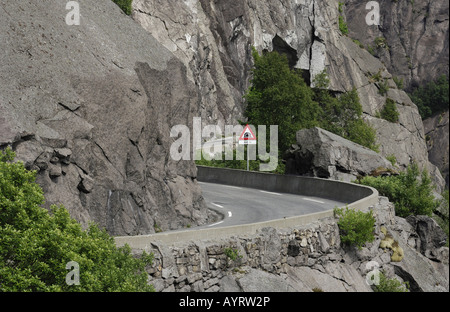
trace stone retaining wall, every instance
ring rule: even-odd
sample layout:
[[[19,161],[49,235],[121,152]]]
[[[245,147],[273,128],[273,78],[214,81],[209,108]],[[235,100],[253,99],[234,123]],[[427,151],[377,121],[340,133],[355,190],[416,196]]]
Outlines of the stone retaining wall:
[[[154,253],[155,259],[152,267],[149,271],[151,282],[155,287],[157,291],[220,291],[224,286],[221,280],[226,276],[245,272],[249,268],[262,270],[268,273],[279,274],[286,273],[288,266],[314,266],[330,259],[326,256],[340,246],[339,230],[334,220],[330,218],[319,223],[317,222],[308,226],[285,230],[277,230],[273,228],[264,228],[255,235],[244,237],[232,237],[228,240],[193,242],[169,247],[157,242],[152,243],[145,251]]]
[[[231,236],[227,238],[205,239],[192,242],[169,243],[154,240],[148,241],[147,245],[132,250],[138,256],[144,250],[155,255],[152,266],[147,268],[149,275],[149,283],[153,285],[156,291],[183,292],[235,292],[240,291],[251,292],[304,291],[373,291],[366,281],[366,274],[374,268],[370,263],[374,263],[390,278],[407,279],[414,291],[448,291],[448,248],[444,247],[436,249],[432,253],[440,256],[428,257],[417,249],[425,241],[406,220],[395,216],[394,205],[381,196],[377,204],[366,209],[372,211],[376,219],[374,242],[366,244],[361,250],[341,245],[338,226],[334,217],[325,218],[309,224],[280,229],[269,227],[258,230],[256,234]],[[394,238],[404,251],[404,259],[400,262],[393,262],[392,250],[380,248],[380,243],[386,238],[386,234]]]

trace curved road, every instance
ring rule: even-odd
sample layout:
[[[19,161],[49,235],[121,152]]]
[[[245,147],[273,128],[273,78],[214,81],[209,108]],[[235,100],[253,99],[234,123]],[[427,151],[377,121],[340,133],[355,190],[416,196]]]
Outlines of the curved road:
[[[199,182],[203,192],[203,196],[208,206],[212,209],[221,213],[225,218],[221,221],[217,223],[200,227],[193,228],[193,229],[222,227],[247,224],[267,221],[303,215],[330,210],[337,206],[342,208],[346,203],[321,198],[309,197],[293,194],[269,192],[256,189],[231,186],[227,185]]]

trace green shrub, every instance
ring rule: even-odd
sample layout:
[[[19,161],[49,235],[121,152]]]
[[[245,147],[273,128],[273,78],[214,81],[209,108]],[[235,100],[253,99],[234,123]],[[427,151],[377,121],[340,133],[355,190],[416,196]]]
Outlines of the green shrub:
[[[449,110],[449,85],[448,76],[443,75],[437,79],[437,80],[415,89],[410,95],[411,99],[418,107],[420,113],[423,119],[425,119],[439,113]]]
[[[397,162],[397,159],[395,155],[394,154],[390,154],[392,155],[386,156],[386,159],[393,165],[391,166],[396,166]]]
[[[225,248],[224,251],[224,253],[230,260],[235,261],[242,258],[242,257],[237,249],[233,248]]]
[[[396,104],[392,99],[388,98],[385,105],[381,111],[380,114],[381,118],[393,123],[397,123],[399,120],[399,113],[397,109],[397,105]]]
[[[343,94],[338,98],[334,96],[327,90],[329,81],[325,71],[315,77],[314,83],[320,89],[315,89],[315,95],[314,100],[319,103],[322,110],[319,123],[320,127],[361,145],[378,152],[378,146],[376,143],[376,131],[362,119],[363,113],[362,106],[359,99],[358,93],[356,89]]]
[[[388,81],[386,78],[385,80],[381,82],[378,84],[379,90],[379,94],[383,96],[385,96],[389,90],[390,89],[389,86]]]
[[[376,38],[375,39],[375,46],[380,49],[387,49],[387,50],[389,49],[386,38],[382,37],[378,37]]]
[[[374,227],[376,221],[371,211],[367,213],[347,208],[335,208],[334,212],[335,216],[339,218],[338,223],[342,243],[353,246],[355,246],[361,250],[365,243],[374,241]]]
[[[249,124],[258,125],[279,125],[279,148],[281,154],[296,142],[296,135],[297,131],[314,127],[320,127],[369,148],[377,150],[375,130],[364,122],[362,106],[356,88],[337,97],[328,90],[330,81],[325,70],[314,77],[314,89],[308,86],[302,77],[301,71],[290,69],[286,56],[273,52],[261,55],[253,48],[254,67],[253,71],[252,84],[245,96],[247,107],[245,113]],[[241,166],[246,167],[244,162]]]
[[[368,45],[367,48],[367,50],[371,55],[376,56],[376,54],[377,54],[375,49],[370,45]]]
[[[132,11],[132,1],[134,0],[113,0],[113,2],[117,4],[122,10],[125,14],[130,15],[131,15]]]
[[[370,149],[376,152],[379,152],[379,145],[376,141],[376,131],[369,125],[360,118],[352,121],[347,124],[346,129],[346,135],[343,136],[347,139]]]
[[[113,238],[92,223],[86,231],[82,229],[81,225],[72,219],[64,207],[52,206],[50,212],[40,206],[44,203],[43,191],[35,181],[35,172],[26,170],[22,162],[13,162],[15,154],[8,148],[5,152],[0,151],[0,292],[11,292],[34,291],[38,292],[55,291],[95,292],[112,291],[150,291],[154,289],[147,284],[147,274],[144,268],[152,262],[152,256],[145,254],[139,259],[134,258],[129,247],[117,248]],[[66,276],[69,272],[66,268],[67,263],[76,261],[80,268],[80,285],[66,285]]]
[[[380,177],[365,177],[359,180],[359,183],[365,185],[373,187],[379,191],[380,195],[388,197],[395,206],[396,215],[405,218],[411,215],[426,215],[431,217],[432,213],[440,205],[439,201],[434,198],[432,182],[426,170],[421,172],[416,164],[412,164],[408,168],[406,172],[401,172],[398,176]]]
[[[380,277],[380,281],[378,285],[374,285],[374,291],[377,292],[408,292],[409,290],[409,283],[407,282],[402,282],[395,278],[390,279],[386,277],[384,273],[380,272],[379,279]]]
[[[344,18],[343,16],[339,16],[339,28],[342,34],[344,35],[348,35],[349,32],[347,23],[346,23]]]
[[[394,76],[393,79],[398,89],[400,89],[400,90],[404,88],[404,80],[403,78],[399,78]]]

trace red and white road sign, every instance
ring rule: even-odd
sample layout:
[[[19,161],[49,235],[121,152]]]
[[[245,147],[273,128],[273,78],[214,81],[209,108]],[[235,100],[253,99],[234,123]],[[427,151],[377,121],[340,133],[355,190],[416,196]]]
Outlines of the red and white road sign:
[[[247,125],[244,129],[244,130],[239,139],[239,144],[244,145],[256,145],[257,143],[257,139],[249,125]]]

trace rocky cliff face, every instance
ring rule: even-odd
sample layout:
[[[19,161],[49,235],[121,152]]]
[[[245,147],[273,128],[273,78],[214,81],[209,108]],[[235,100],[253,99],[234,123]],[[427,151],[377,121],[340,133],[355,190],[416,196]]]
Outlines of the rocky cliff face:
[[[200,108],[194,83],[189,80],[184,65],[172,54],[119,9],[112,1],[85,0],[80,4],[81,18],[79,26],[68,26],[65,22],[66,13],[65,2],[54,0],[44,2],[28,0],[19,2],[0,1],[0,32],[2,36],[0,43],[0,147],[12,146],[27,167],[38,171],[38,180],[46,194],[46,205],[63,203],[73,216],[84,224],[94,220],[114,235],[132,235],[154,233],[155,228],[165,230],[204,223],[210,218],[196,181],[196,169],[193,162],[176,163],[169,156],[171,126],[178,124],[189,124],[193,116],[198,116]]]
[[[447,112],[440,114],[425,120],[424,123],[426,138],[429,154],[429,158],[431,162],[437,166],[442,173],[445,179],[448,188],[449,182],[449,110]]]
[[[443,74],[449,75],[449,1],[433,1],[429,0],[419,1],[398,1],[384,0],[378,1],[380,9],[380,25],[367,27],[365,19],[370,10],[366,10],[367,1],[347,0],[342,10],[347,19],[350,37],[358,40],[366,47],[371,46],[374,52],[387,67],[392,74],[404,79],[405,87],[410,88],[436,79]],[[377,45],[376,38],[381,38]]]
[[[443,181],[437,169],[429,164],[423,124],[415,106],[403,91],[397,89],[391,75],[380,61],[340,33],[338,25],[339,10],[337,1],[252,0],[226,1],[187,0],[183,1],[134,0],[133,17],[138,23],[125,16],[110,0],[100,1],[87,0],[81,4],[81,26],[69,26],[64,22],[66,14],[65,4],[52,0],[43,4],[28,0],[17,4],[1,0],[0,29],[2,33],[0,63],[0,147],[11,145],[28,167],[39,171],[38,180],[46,192],[47,204],[64,204],[73,216],[84,223],[94,220],[116,235],[135,235],[205,223],[210,218],[195,181],[196,169],[192,162],[175,163],[169,156],[171,141],[169,134],[172,126],[178,124],[190,125],[193,117],[201,116],[205,123],[232,124],[242,117],[245,106],[242,96],[249,85],[251,69],[251,46],[260,50],[276,50],[288,55],[291,66],[302,69],[308,82],[325,69],[331,80],[330,88],[336,92],[344,92],[357,87],[367,120],[377,129],[382,156],[395,155],[400,166],[406,166],[413,160],[434,172],[435,179],[441,186]],[[375,117],[388,97],[396,101],[400,117],[399,123],[390,123]],[[386,85],[389,89],[384,96],[379,93]]]
[[[181,1],[135,0],[133,18],[179,58],[188,68],[189,75],[195,82],[201,103],[203,119],[216,123],[235,123],[237,118],[241,119],[245,104],[241,98],[248,87],[251,73],[251,47],[255,46],[258,50],[277,51],[287,54],[291,66],[302,69],[308,83],[319,73],[326,69],[330,79],[330,89],[339,92],[348,91],[355,87],[358,91],[366,118],[376,130],[382,156],[395,156],[400,166],[405,167],[414,161],[431,172],[441,191],[445,182],[434,165],[429,162],[422,120],[415,105],[403,91],[398,89],[389,72],[381,60],[372,56],[367,50],[361,48],[348,37],[341,34],[338,21],[340,13],[338,1],[295,0],[270,0],[266,1],[246,0],[234,1],[232,6],[228,0],[208,1],[199,0]],[[388,97],[395,101],[401,117],[398,123],[391,123],[375,117],[384,106]],[[409,47],[416,52],[425,51],[425,41],[421,40]],[[429,11],[433,18],[441,19],[441,8]],[[370,26],[359,25],[361,33],[371,31]],[[357,13],[349,12],[348,20]],[[424,55],[420,60],[428,58]],[[439,29],[445,26],[445,21]]]

